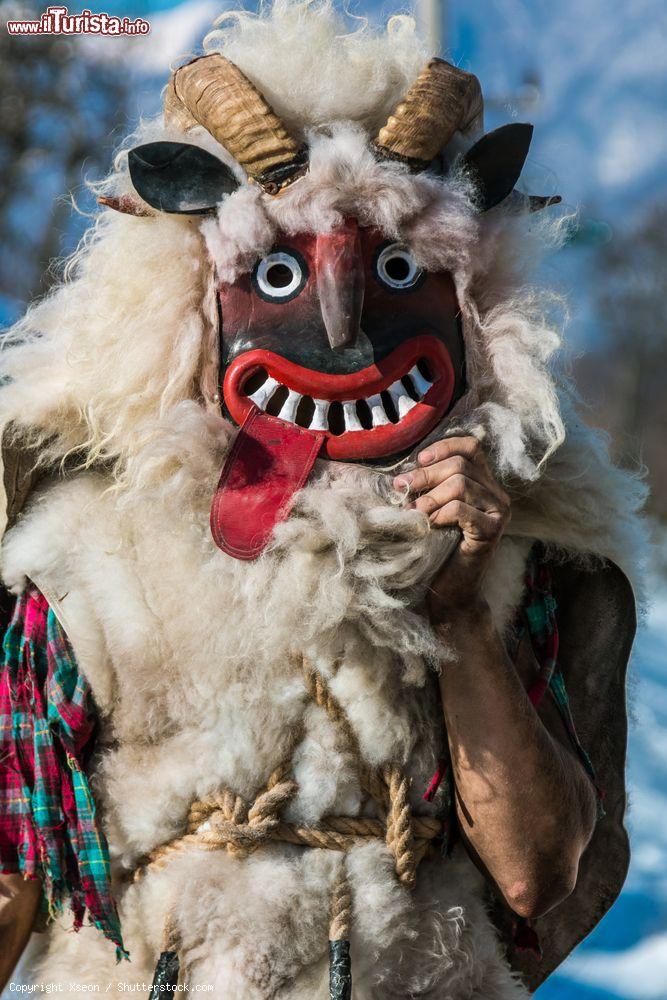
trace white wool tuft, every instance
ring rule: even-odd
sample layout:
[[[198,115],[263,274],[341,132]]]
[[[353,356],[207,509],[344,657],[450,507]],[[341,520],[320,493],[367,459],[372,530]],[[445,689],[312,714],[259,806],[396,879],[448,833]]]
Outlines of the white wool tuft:
[[[242,273],[250,270],[258,258],[269,251],[276,238],[276,229],[261,207],[261,188],[245,186],[236,191],[222,203],[216,218],[206,220],[201,227],[209,255],[215,266],[216,274],[222,282],[231,283]]]
[[[0,357],[5,384],[0,392],[0,424],[12,419],[25,426],[53,458],[80,450],[86,463],[109,459],[118,462],[118,474],[124,477],[133,471],[133,458],[155,434],[157,420],[187,398],[201,399],[201,376],[208,359],[203,356],[213,318],[206,314],[209,271],[198,229],[183,219],[165,216],[155,220],[135,219],[108,212],[102,215],[72,263],[73,278],[29,310],[25,317],[11,330]]]
[[[287,125],[296,129],[343,120],[358,121],[371,134],[377,133],[431,55],[418,35],[414,19],[407,16],[390,17],[385,31],[375,31],[365,18],[344,18],[335,4],[327,0],[276,0],[263,6],[258,16],[243,10],[222,14],[218,21],[219,27],[207,36],[204,47],[206,52],[221,52],[249,76]]]

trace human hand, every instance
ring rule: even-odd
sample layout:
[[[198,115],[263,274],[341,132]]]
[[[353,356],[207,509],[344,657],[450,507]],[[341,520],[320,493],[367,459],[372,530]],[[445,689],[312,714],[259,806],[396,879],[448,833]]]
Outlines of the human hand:
[[[438,617],[457,608],[469,609],[481,601],[480,585],[491,557],[510,519],[510,499],[490,470],[479,441],[472,436],[448,438],[428,446],[418,457],[419,466],[416,470],[401,474],[394,479],[394,487],[400,490],[409,487],[409,497],[413,499],[412,506],[428,515],[431,522],[436,527],[458,526],[462,534],[459,544],[433,581],[429,604],[432,616]]]

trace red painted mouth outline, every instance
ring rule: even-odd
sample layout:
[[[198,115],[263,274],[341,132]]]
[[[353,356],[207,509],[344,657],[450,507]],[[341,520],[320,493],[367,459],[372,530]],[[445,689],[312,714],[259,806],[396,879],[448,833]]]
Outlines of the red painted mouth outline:
[[[455,387],[455,375],[451,359],[445,345],[433,335],[425,334],[407,340],[381,361],[351,374],[335,375],[319,372],[296,364],[268,350],[258,349],[242,353],[229,365],[223,383],[224,399],[230,414],[239,426],[256,404],[249,396],[243,394],[243,386],[250,377],[263,368],[273,380],[298,394],[328,403],[366,400],[387,391],[403,378],[409,375],[419,361],[426,361],[433,376],[432,383],[419,401],[410,401],[410,410],[395,423],[385,423],[368,429],[348,430],[337,434],[326,428],[322,454],[331,460],[344,460],[378,458],[398,453],[415,444],[434,428],[450,406]]]

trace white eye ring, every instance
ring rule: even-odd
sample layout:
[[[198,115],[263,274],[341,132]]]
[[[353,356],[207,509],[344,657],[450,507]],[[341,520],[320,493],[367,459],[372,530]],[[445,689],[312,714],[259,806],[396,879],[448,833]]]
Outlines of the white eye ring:
[[[399,290],[412,288],[419,282],[425,272],[418,266],[409,251],[399,243],[394,243],[386,246],[380,251],[376,261],[376,269],[377,275],[381,282],[390,288]]]
[[[305,263],[301,257],[291,252],[283,250],[276,250],[265,257],[257,264],[253,277],[257,290],[262,297],[271,301],[287,301],[297,295],[302,289],[307,277],[307,271]]]

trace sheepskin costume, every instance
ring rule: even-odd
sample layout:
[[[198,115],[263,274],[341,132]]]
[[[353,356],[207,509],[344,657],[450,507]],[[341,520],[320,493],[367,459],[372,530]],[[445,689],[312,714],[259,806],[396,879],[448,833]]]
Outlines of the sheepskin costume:
[[[176,930],[183,981],[231,1000],[310,999],[327,997],[329,903],[344,863],[352,897],[353,997],[521,1000],[589,929],[619,891],[628,852],[622,825],[623,739],[595,763],[616,794],[592,844],[618,846],[603,885],[590,848],[585,901],[567,902],[537,924],[545,951],[543,969],[507,952],[485,880],[459,845],[450,858],[426,856],[412,891],[398,881],[391,852],[380,839],[358,845],[345,854],[270,841],[244,858],[223,849],[182,851],[133,882],[128,877],[154,849],[184,835],[190,805],[225,788],[250,803],[290,751],[297,790],[282,816],[285,822],[315,827],[326,816],[369,816],[356,761],[323,707],[306,697],[302,658],[313,665],[349,721],[363,765],[373,770],[398,763],[410,778],[409,805],[422,818],[442,815],[442,791],[429,803],[421,798],[446,744],[436,674],[456,655],[434,633],[421,610],[429,582],[457,540],[456,532],[433,529],[424,514],[405,507],[390,487],[396,471],[411,468],[423,440],[389,470],[380,464],[318,460],[288,517],[277,523],[269,545],[255,561],[238,561],[215,546],[208,523],[211,500],[238,427],[220,411],[218,286],[246,275],[282,234],[326,233],[351,217],[408,247],[420,269],[451,274],[458,301],[466,355],[466,390],[425,440],[465,431],[483,440],[495,472],[513,498],[512,519],[483,582],[498,631],[509,636],[523,597],[526,560],[536,539],[578,582],[577,599],[597,591],[600,628],[628,610],[633,595],[620,571],[637,581],[643,486],[610,463],[603,440],[583,425],[551,361],[560,344],[554,300],[528,285],[527,270],[542,245],[557,242],[560,224],[516,197],[481,215],[470,178],[461,172],[415,174],[399,160],[377,158],[370,142],[420,72],[427,57],[408,17],[392,18],[383,34],[364,26],[348,33],[330,4],[279,0],[263,14],[226,16],[204,45],[241,69],[308,149],[308,171],[276,198],[248,180],[230,154],[202,127],[189,129],[186,140],[227,163],[240,184],[208,218],[147,211],[144,218],[103,209],[70,264],[66,281],[11,330],[3,358],[0,420],[11,427],[11,444],[39,454],[40,481],[4,538],[1,574],[13,594],[33,580],[57,613],[94,693],[102,724],[92,778],[111,852],[128,961],[115,965],[113,949],[92,926],[72,935],[61,919],[52,926],[36,982],[112,986],[110,996],[151,980],[167,917]],[[624,650],[614,652],[612,701],[570,691],[575,715],[594,756],[597,729],[622,710]],[[136,197],[123,151],[101,192],[116,205]],[[173,121],[148,123],[125,145],[186,138]],[[591,638],[589,671],[603,672],[609,645]]]

